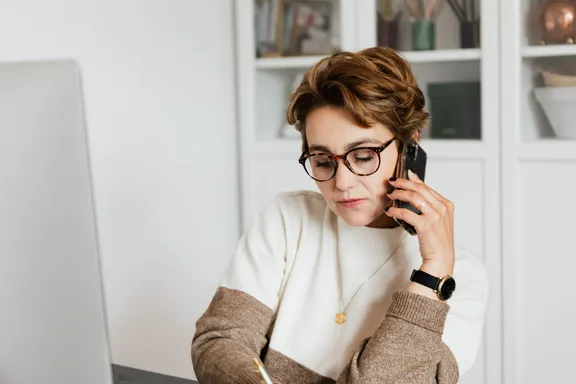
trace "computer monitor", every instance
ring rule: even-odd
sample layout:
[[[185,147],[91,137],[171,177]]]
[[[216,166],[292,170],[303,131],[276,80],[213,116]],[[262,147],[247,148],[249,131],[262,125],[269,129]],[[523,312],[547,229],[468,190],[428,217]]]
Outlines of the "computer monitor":
[[[70,61],[0,63],[0,384],[111,384],[112,379],[96,229],[90,166],[79,69],[75,63]]]

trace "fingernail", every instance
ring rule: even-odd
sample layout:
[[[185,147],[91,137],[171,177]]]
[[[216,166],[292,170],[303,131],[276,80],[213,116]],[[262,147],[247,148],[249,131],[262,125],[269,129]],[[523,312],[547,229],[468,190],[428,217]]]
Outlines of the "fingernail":
[[[388,212],[388,211],[390,207],[386,207],[384,211],[387,212]]]
[[[397,180],[397,178],[396,177],[392,177],[388,180],[392,182],[393,182]]]

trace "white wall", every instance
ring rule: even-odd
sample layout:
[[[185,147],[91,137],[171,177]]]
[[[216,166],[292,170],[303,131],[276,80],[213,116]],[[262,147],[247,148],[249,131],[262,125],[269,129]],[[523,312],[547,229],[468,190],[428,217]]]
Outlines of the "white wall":
[[[194,323],[206,306],[222,272],[233,252],[238,234],[236,149],[234,105],[234,72],[232,3],[228,1],[172,0],[17,0],[0,0],[0,34],[3,38],[0,61],[58,58],[75,58],[83,68],[87,113],[94,171],[94,178],[113,362],[119,364],[193,379],[189,352]]]

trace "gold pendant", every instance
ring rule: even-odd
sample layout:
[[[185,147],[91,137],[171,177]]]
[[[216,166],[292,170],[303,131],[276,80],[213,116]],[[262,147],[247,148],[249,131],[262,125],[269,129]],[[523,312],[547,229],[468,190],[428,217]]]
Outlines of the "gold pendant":
[[[341,312],[337,314],[335,318],[336,323],[340,325],[344,323],[346,321],[347,317],[345,312]]]

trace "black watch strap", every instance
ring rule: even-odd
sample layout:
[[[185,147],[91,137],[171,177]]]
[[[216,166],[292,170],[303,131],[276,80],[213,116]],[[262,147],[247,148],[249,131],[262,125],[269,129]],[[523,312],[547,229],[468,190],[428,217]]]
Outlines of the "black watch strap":
[[[419,270],[413,270],[410,280],[414,282],[418,283],[432,289],[432,290],[436,291],[441,281],[441,279],[429,274],[426,272]]]

